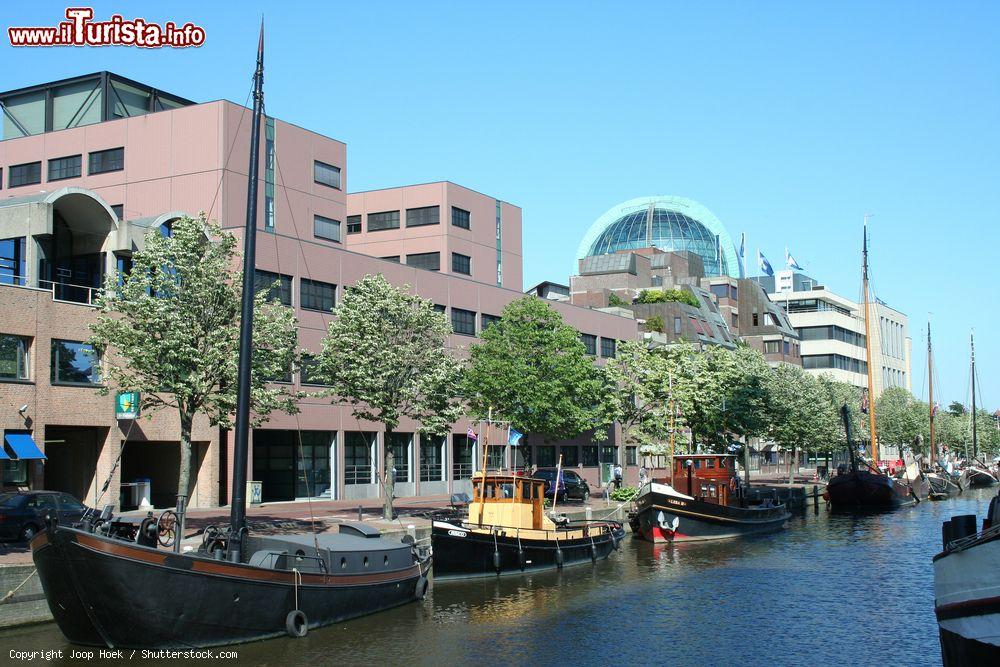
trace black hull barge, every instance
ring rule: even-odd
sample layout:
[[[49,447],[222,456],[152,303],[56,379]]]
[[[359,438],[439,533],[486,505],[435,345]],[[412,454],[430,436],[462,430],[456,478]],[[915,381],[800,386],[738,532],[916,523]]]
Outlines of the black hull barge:
[[[826,492],[833,510],[892,509],[915,504],[918,499],[909,486],[883,474],[861,469],[843,470],[829,480]]]
[[[552,531],[540,539],[527,536],[544,531],[523,531],[495,526],[491,532],[484,532],[459,522],[433,521],[432,541],[434,556],[434,579],[465,578],[517,574],[595,563],[606,558],[618,548],[625,534],[623,526],[616,522],[602,522],[592,530],[589,525],[578,526],[572,525]],[[566,538],[567,533],[579,536]]]
[[[519,574],[596,562],[606,558],[618,547],[625,534],[622,523],[614,521],[592,521],[570,522],[561,517],[550,516],[544,509],[546,481],[513,474],[478,472],[473,476],[473,497],[466,516],[445,518],[433,521],[431,539],[434,562],[434,580]]]
[[[652,483],[644,487],[636,502],[637,509],[630,517],[630,524],[633,532],[636,536],[653,543],[682,542],[732,538],[777,531],[784,528],[790,516],[784,505],[761,505],[744,507],[725,505],[704,501],[679,493],[667,484]]]
[[[249,564],[218,560],[204,552],[180,554],[86,531],[57,526],[38,534],[31,543],[35,565],[53,617],[66,638],[74,644],[119,648],[186,649],[239,643],[284,635],[301,636],[311,629],[391,608],[421,598],[426,593],[429,562],[416,560],[411,545],[364,534],[318,535],[318,553],[311,537],[245,538],[252,552]]]

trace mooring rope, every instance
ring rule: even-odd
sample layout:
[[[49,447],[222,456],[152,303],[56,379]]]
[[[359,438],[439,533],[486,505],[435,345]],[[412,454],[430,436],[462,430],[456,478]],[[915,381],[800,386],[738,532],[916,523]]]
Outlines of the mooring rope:
[[[6,593],[2,599],[0,599],[0,603],[5,602],[8,600],[12,599],[19,589],[26,583],[37,573],[37,569],[33,569],[31,573],[16,587]]]

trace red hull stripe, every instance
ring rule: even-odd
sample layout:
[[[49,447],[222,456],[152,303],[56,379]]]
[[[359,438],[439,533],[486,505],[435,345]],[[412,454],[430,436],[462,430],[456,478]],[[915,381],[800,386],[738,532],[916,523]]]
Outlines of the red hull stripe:
[[[1000,613],[1000,595],[995,597],[976,599],[942,605],[935,607],[936,616],[938,620],[946,620],[965,617]]]

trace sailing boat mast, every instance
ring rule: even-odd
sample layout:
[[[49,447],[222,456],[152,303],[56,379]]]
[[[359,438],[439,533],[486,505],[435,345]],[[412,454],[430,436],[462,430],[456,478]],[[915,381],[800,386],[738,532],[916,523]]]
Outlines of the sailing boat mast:
[[[929,392],[928,396],[929,402],[929,447],[930,465],[933,467],[935,460],[935,409],[933,389],[933,361],[930,323],[928,320],[927,331],[927,337],[928,345],[927,349],[928,355],[928,382]]]
[[[971,378],[972,400],[971,406],[972,410],[972,431],[973,453],[973,460],[976,460],[978,456],[977,427],[976,416],[976,378],[975,359],[974,334],[970,332],[971,369]]]
[[[249,427],[252,335],[255,285],[255,263],[260,124],[264,100],[263,91],[263,69],[264,37],[263,19],[261,23],[253,93],[253,109],[248,176],[247,212],[244,245],[244,257],[239,348],[239,355],[232,483],[229,552],[230,561],[239,561],[246,521],[245,514]]]
[[[870,448],[873,465],[877,467],[879,459],[876,426],[873,366],[873,354],[872,354],[869,294],[868,259],[867,234],[867,225],[870,215],[866,213],[864,221],[863,258],[863,299],[866,342],[868,400],[868,409],[870,433]]]

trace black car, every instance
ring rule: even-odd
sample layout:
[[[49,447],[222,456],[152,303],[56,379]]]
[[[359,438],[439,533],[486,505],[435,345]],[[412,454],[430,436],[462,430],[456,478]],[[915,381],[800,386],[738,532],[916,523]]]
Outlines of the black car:
[[[588,482],[573,470],[562,470],[558,499],[560,501],[570,498],[577,498],[587,501],[590,497],[590,491]],[[557,468],[543,468],[535,471],[534,478],[546,480],[545,496],[552,496],[557,472]]]
[[[75,498],[67,493],[51,491],[4,492],[0,496],[0,539],[29,541],[37,531],[44,528],[47,516],[55,516],[60,524],[69,525],[79,521],[88,508]]]

